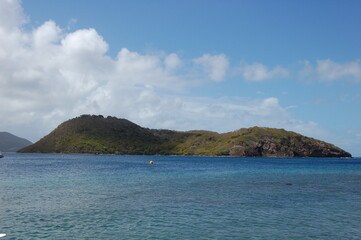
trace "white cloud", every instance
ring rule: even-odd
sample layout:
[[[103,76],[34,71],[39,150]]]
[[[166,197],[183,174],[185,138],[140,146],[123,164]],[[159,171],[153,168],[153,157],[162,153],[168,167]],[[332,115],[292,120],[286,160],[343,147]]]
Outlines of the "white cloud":
[[[228,69],[229,63],[227,57],[223,54],[216,55],[204,54],[202,57],[194,59],[193,62],[201,66],[205,72],[209,77],[212,81],[219,82],[224,80]]]
[[[39,48],[46,47],[46,45],[50,45],[57,42],[58,41],[60,36],[61,30],[53,21],[47,21],[41,26],[34,30],[33,35],[32,33],[33,39],[33,43],[35,48]]]
[[[66,37],[60,42],[66,54],[70,54],[76,56],[82,56],[84,53],[88,57],[89,54],[102,55],[106,53],[108,49],[108,45],[103,39],[96,31],[95,29],[82,29],[66,35]]]
[[[26,22],[26,18],[23,13],[22,7],[20,5],[20,1],[18,0],[2,0],[0,4],[0,30],[1,32],[5,32],[18,31],[18,26],[19,26]]]
[[[274,78],[284,78],[288,76],[288,72],[285,68],[278,66],[274,68],[269,70],[267,66],[263,64],[259,63],[252,63],[254,64],[250,64],[242,66],[239,69],[244,79],[248,81],[262,81]]]
[[[191,62],[195,65],[187,66],[176,53],[147,55],[122,48],[115,59],[107,56],[108,45],[95,29],[83,29],[68,33],[63,30],[53,21],[48,21],[30,32],[22,30],[24,18],[18,1],[1,0],[0,11],[10,18],[8,22],[0,13],[0,51],[0,125],[2,129],[32,140],[38,140],[63,121],[84,113],[108,115],[126,118],[147,127],[158,128],[167,128],[180,130],[203,129],[223,132],[256,125],[284,128],[314,135],[318,127],[313,122],[304,122],[293,119],[277,98],[268,98],[255,100],[234,98],[221,98],[217,99],[179,96],[179,90],[186,89],[197,81],[190,76],[196,75],[198,79],[209,79],[213,81],[221,81],[225,79],[229,63],[225,54],[213,55],[205,54]],[[263,65],[253,65],[254,71],[265,72],[260,76],[251,74],[250,80],[261,80],[286,74],[284,69],[278,67],[268,71]],[[193,75],[193,70],[198,67],[202,69]]]
[[[359,60],[343,63],[338,63],[333,61],[329,59],[319,60],[316,62],[316,66],[313,66],[308,60],[304,64],[304,68],[300,72],[300,77],[304,79],[308,79],[312,78],[318,80],[326,81],[345,80],[352,80],[357,82],[361,82],[361,64]]]
[[[173,53],[165,57],[164,63],[167,70],[171,70],[169,71],[175,70],[180,67],[182,66],[182,62],[180,58],[179,58],[177,54]]]

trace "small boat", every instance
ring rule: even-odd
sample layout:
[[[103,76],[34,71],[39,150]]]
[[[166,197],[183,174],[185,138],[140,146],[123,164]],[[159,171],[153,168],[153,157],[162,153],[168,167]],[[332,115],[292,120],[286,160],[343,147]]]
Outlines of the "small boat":
[[[3,158],[4,156],[2,152],[0,150],[0,158]]]

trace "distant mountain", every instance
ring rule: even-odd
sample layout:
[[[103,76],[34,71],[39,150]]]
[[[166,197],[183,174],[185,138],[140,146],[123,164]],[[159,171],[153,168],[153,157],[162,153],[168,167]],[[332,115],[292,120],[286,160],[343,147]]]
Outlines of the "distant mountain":
[[[7,152],[15,152],[22,148],[23,148],[32,144],[29,140],[22,138],[16,136],[7,132],[0,132],[0,151]]]
[[[331,144],[304,136],[299,134],[281,129],[277,129],[260,127],[255,127],[242,129],[232,132],[220,134],[215,132],[205,131],[193,131],[183,132],[168,130],[159,130],[144,128],[133,123],[125,119],[120,119],[113,117],[108,117],[89,115],[83,115],[81,116],[64,122],[49,134],[34,144],[19,150],[19,152],[48,153],[78,153],[111,154],[164,155],[194,155],[217,156],[239,156],[262,157],[351,157],[351,154]]]

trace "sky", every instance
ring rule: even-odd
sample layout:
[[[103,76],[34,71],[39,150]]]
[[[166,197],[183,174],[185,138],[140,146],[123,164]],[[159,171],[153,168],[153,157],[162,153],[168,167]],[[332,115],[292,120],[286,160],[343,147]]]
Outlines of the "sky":
[[[314,1],[262,0],[186,0],[180,1],[170,0],[107,0],[70,0],[54,1],[32,0],[0,0],[0,131],[6,131],[35,142],[47,134],[64,121],[85,114],[96,114],[125,118],[144,127],[180,130],[210,130],[222,133],[252,126],[281,128],[332,143],[348,151],[354,156],[361,156],[361,1],[345,1],[321,0]]]

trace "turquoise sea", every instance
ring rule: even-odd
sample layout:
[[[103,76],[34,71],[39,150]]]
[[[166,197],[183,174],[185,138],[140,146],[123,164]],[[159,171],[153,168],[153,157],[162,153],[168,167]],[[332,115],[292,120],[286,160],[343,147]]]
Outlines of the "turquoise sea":
[[[361,239],[361,159],[293,158],[233,158],[211,157],[155,156],[68,155],[34,154],[20,154],[10,153],[0,160],[0,233],[7,233],[6,239],[185,239],[325,239]],[[152,160],[154,164],[148,164]]]

